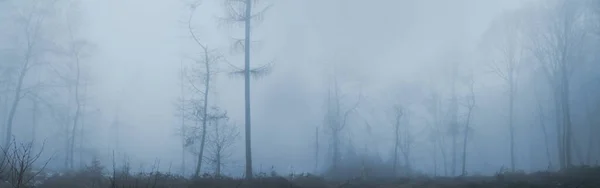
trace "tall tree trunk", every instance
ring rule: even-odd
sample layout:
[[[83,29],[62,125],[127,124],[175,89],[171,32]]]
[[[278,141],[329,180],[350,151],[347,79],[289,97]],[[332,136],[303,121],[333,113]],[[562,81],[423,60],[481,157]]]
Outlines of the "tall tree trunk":
[[[538,100],[538,110],[539,116],[538,114],[540,126],[541,127],[544,138],[545,147],[547,160],[548,160],[549,169],[548,170],[553,167],[550,152],[549,145],[548,136],[545,124],[543,112],[542,110],[543,110],[541,103]]]
[[[319,165],[319,134],[319,127],[316,127],[315,136],[315,166],[314,173],[318,173]]]
[[[397,166],[398,156],[399,132],[399,127],[400,121],[399,123],[399,119],[397,116],[396,121],[395,128],[394,133],[395,131],[395,137],[393,160],[393,174],[395,178],[397,175]]]
[[[70,142],[69,161],[69,168],[73,168],[74,160],[74,152],[77,129],[79,122],[80,118],[81,104],[79,89],[80,85],[80,68],[79,59],[80,58],[76,57],[76,73],[74,93],[75,95],[75,104],[76,104],[74,117],[73,118],[73,123],[71,133]]]
[[[37,129],[37,123],[38,107],[38,103],[37,99],[35,99],[31,102],[33,103],[32,114],[32,130],[31,134],[32,144],[32,149],[35,149],[36,137],[37,137],[36,133]]]
[[[515,138],[514,117],[514,103],[515,93],[513,72],[510,68],[509,71],[508,75],[509,85],[509,123],[510,145],[510,155],[511,171],[514,172],[516,167],[515,154]]]
[[[564,120],[563,118],[565,129],[565,151],[566,159],[565,164],[567,168],[571,167],[572,165],[572,125],[570,112],[569,91],[569,82],[567,76],[567,69],[565,64],[563,63],[561,71],[561,81],[563,86],[562,91],[562,97]]]
[[[221,159],[221,155],[220,150],[222,150],[218,148],[217,150],[216,167],[215,173],[217,177],[221,176],[221,166],[222,168]]]
[[[250,33],[252,14],[251,12],[252,8],[252,0],[245,0],[245,42],[245,50],[245,75],[244,73],[245,81],[245,156],[245,163],[246,161],[245,173],[246,179],[252,179],[253,177],[252,165],[251,144],[251,129],[250,96]]]
[[[434,140],[433,147],[433,162],[434,168],[433,166],[434,173],[434,177],[437,177],[438,173],[437,175],[437,168],[438,170],[437,163],[437,145]]]
[[[448,176],[448,164],[447,164],[448,162],[446,150],[444,144],[443,146],[443,142],[440,140],[438,145],[440,146],[439,148],[442,155],[443,164],[444,170],[444,176]]]
[[[554,102],[555,110],[554,108],[555,115],[555,119],[556,123],[555,124],[557,137],[556,135],[557,147],[557,153],[559,164],[559,169],[563,169],[565,168],[565,164],[564,145],[563,135],[564,129],[563,131],[562,112],[561,114],[562,109],[560,100],[561,100],[560,84],[558,83],[551,83],[555,86],[553,86]]]
[[[451,175],[454,176],[456,175],[456,171],[457,161],[456,156],[457,158],[457,135],[453,135],[452,142],[452,154],[451,171]]]
[[[206,76],[204,86],[205,84],[204,91],[204,99],[202,115],[202,132],[200,150],[198,156],[198,161],[196,169],[194,175],[197,178],[200,174],[203,158],[203,154],[205,147],[207,129],[208,111],[208,97],[209,93],[211,76],[210,61],[209,57],[208,50],[207,48],[204,48],[205,56],[205,60]]]
[[[332,170],[337,173],[337,169],[340,156],[340,151],[339,146],[340,142],[339,133],[338,131],[334,131],[332,136],[333,142],[333,146],[332,165]]]
[[[80,124],[79,143],[79,154],[80,168],[82,168],[86,166],[85,162],[83,158],[83,155],[85,147],[84,144],[85,132],[84,127],[85,129],[85,123],[86,117],[84,114],[80,114]],[[84,98],[84,100],[82,100],[82,111],[85,113],[87,109],[87,102]],[[88,87],[87,82],[84,86],[83,96],[87,96]]]
[[[458,125],[458,104],[456,90],[456,86],[458,70],[458,63],[455,63],[452,68],[452,102],[451,111],[452,115],[451,120],[452,142],[451,163],[451,176],[455,176],[456,172],[457,154],[457,147]]]
[[[64,154],[65,155],[64,162],[64,168],[65,170],[69,169],[69,165],[71,148],[70,139],[71,135],[70,130],[70,123],[64,123],[64,130],[66,135],[65,138],[65,148],[66,150]]]
[[[412,174],[412,167],[410,157],[411,148],[410,145],[410,139],[411,139],[407,128],[405,136],[405,142],[403,148],[404,146],[403,154],[405,162],[405,167],[406,167],[405,171],[405,175],[409,178]]]
[[[216,161],[216,166],[215,173],[218,178],[221,174],[221,161],[223,157],[221,154],[223,148],[221,144],[218,140],[220,140],[220,136],[219,125],[218,123],[215,123],[215,133],[217,142],[214,143],[216,148],[216,155],[215,153]]]
[[[3,148],[7,149],[10,145],[12,138],[12,131],[14,118],[16,114],[17,108],[18,107],[23,96],[22,95],[22,90],[24,79],[29,69],[29,64],[31,53],[31,49],[28,49],[27,51],[25,63],[21,68],[18,79],[15,91],[13,100],[12,101],[9,113],[7,119],[6,128],[5,139]]]
[[[331,170],[336,173],[341,155],[340,152],[340,133],[343,127],[341,120],[340,109],[340,101],[339,97],[337,79],[334,74],[333,87],[333,94],[332,91],[332,86],[330,85],[328,89],[328,99],[327,104],[328,102],[327,122],[329,125],[332,132],[331,139],[331,147],[332,151],[331,160]]]
[[[186,134],[185,123],[185,115],[183,111],[183,106],[185,101],[184,88],[184,82],[185,78],[184,74],[183,61],[181,64],[181,81],[180,85],[181,99],[181,107],[182,112],[180,121],[181,121],[180,129],[181,133],[181,161],[181,172],[184,176],[186,173],[186,154],[185,156],[186,141],[185,132]]]
[[[465,127],[464,132],[463,143],[463,147],[462,164],[461,175],[464,176],[468,175],[467,174],[466,170],[467,152],[467,145],[469,130],[470,121],[472,110],[470,107],[468,113]]]
[[[594,127],[594,118],[591,113],[589,105],[586,102],[585,106],[586,112],[586,117],[588,121],[588,140],[586,152],[586,164],[588,165],[592,165],[592,155],[594,138],[595,132],[596,134]]]

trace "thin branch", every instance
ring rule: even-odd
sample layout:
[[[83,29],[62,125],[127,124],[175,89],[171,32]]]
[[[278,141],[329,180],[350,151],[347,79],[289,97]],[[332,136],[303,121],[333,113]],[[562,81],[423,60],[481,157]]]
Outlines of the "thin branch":
[[[358,98],[355,104],[349,109],[344,113],[342,124],[339,127],[338,131],[341,130],[346,126],[348,117],[351,112],[355,111],[355,110],[358,106],[360,103],[362,96],[363,95],[359,94]]]

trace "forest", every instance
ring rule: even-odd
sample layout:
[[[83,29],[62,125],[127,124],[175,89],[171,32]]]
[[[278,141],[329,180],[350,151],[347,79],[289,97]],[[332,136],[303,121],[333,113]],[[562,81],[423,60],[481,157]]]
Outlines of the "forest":
[[[376,0],[73,0],[0,0],[0,187],[136,187],[406,187],[562,187],[567,188],[600,187],[600,49],[600,0]]]

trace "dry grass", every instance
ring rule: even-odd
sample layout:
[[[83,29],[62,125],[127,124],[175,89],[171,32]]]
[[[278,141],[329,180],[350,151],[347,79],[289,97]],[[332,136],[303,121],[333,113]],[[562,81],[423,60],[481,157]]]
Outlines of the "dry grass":
[[[27,188],[31,187],[46,188],[600,188],[600,167],[594,167],[582,166],[558,172],[540,172],[528,174],[521,172],[500,172],[493,176],[473,176],[449,178],[445,177],[432,178],[422,175],[411,178],[393,178],[385,177],[380,174],[349,179],[329,179],[309,174],[292,175],[285,177],[279,176],[275,173],[258,173],[256,178],[251,181],[228,177],[216,177],[206,174],[199,178],[191,179],[182,176],[154,171],[146,173],[130,173],[130,167],[126,164],[117,169],[113,164],[112,172],[107,175],[107,170],[98,160],[94,160],[85,168],[70,172],[56,173],[52,174],[46,171],[32,171],[33,162],[47,164],[42,161],[37,161],[40,153],[31,151],[31,146],[26,144],[12,145],[11,150],[2,150],[4,155],[0,156],[0,188]]]
[[[211,188],[338,188],[596,188],[600,187],[600,168],[594,167],[581,167],[561,172],[541,172],[529,174],[505,172],[492,176],[445,178],[430,178],[426,177],[393,179],[387,178],[354,179],[342,181],[327,180],[321,177],[308,174],[291,177],[268,176],[264,174],[251,181],[227,177],[213,177],[205,174],[203,177],[191,180],[180,176],[156,172],[147,173],[129,174],[114,172],[116,178],[103,176],[96,168],[90,167],[80,171],[47,177],[36,187],[49,188],[65,188],[69,187],[100,188]]]

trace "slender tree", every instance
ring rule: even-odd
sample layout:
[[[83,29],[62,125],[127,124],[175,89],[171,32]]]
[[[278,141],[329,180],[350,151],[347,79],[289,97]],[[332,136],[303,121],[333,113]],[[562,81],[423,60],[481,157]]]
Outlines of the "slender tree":
[[[208,158],[215,167],[215,173],[216,177],[221,176],[222,169],[225,163],[225,161],[233,154],[229,151],[233,145],[238,140],[239,136],[239,132],[234,124],[230,122],[226,112],[222,111],[217,108],[213,108],[213,112],[209,118],[211,123],[212,131],[208,137],[208,141],[207,148],[209,150],[210,154]]]
[[[332,81],[334,83],[330,83],[328,90],[327,103],[327,109],[325,117],[325,124],[327,128],[328,133],[331,134],[331,153],[332,151],[331,160],[331,170],[336,173],[338,169],[338,164],[341,158],[341,150],[340,146],[341,142],[341,133],[347,125],[347,120],[350,114],[355,111],[359,104],[361,98],[360,94],[358,99],[354,105],[345,110],[343,110],[341,95],[342,95],[339,87],[336,74],[334,74]]]
[[[508,123],[510,143],[510,163],[511,171],[514,171],[516,167],[515,150],[514,108],[519,76],[519,72],[524,54],[523,44],[522,43],[524,38],[520,22],[521,18],[517,16],[521,16],[517,12],[507,12],[492,23],[486,34],[487,35],[485,40],[490,40],[492,41],[487,41],[490,46],[490,57],[492,57],[489,64],[493,72],[505,82],[508,88]]]
[[[73,65],[71,66],[73,75],[71,79],[67,80],[68,84],[73,90],[74,103],[75,103],[74,111],[72,117],[73,119],[69,139],[70,139],[68,153],[69,157],[69,168],[74,168],[74,157],[77,134],[83,130],[82,118],[85,104],[85,95],[84,88],[86,88],[87,84],[84,76],[86,67],[83,64],[83,59],[88,56],[87,49],[89,45],[87,42],[76,36],[75,24],[77,24],[74,19],[76,15],[71,14],[67,16],[67,27],[69,42],[67,49],[67,53]],[[72,7],[77,5],[68,5]]]
[[[403,156],[405,164],[404,163],[405,171],[405,175],[407,176],[411,176],[412,174],[412,164],[411,157],[412,147],[414,144],[414,140],[413,136],[411,132],[410,123],[410,109],[405,109],[403,113],[404,119],[405,120],[403,128],[405,129],[401,130],[403,134],[399,140],[400,141],[399,146],[399,148]]]
[[[212,80],[217,72],[216,62],[217,63],[222,60],[222,56],[218,55],[215,50],[211,50],[206,44],[201,41],[194,31],[192,25],[194,13],[198,5],[197,3],[191,5],[191,12],[188,21],[188,31],[196,45],[200,47],[202,56],[199,60],[193,60],[203,68],[192,69],[190,74],[190,85],[196,93],[200,96],[201,100],[196,101],[194,110],[197,118],[201,120],[201,127],[200,146],[197,158],[197,165],[194,173],[194,177],[199,177],[203,162],[207,133],[207,126],[209,122],[209,97]]]
[[[178,102],[177,100],[178,110],[178,115],[180,119],[179,135],[181,138],[181,145],[182,149],[181,154],[181,165],[180,170],[182,174],[186,174],[186,132],[187,134],[186,127],[186,104],[185,87],[187,82],[186,77],[186,70],[184,66],[184,61],[181,61],[180,66],[180,73],[179,71],[180,77],[180,96]]]
[[[542,107],[543,103],[540,99],[540,95],[539,97],[540,92],[537,90],[540,90],[536,87],[535,89],[534,87],[534,96],[536,100],[537,106],[536,112],[537,112],[535,116],[537,117],[539,126],[540,126],[542,134],[543,134],[545,147],[546,156],[548,161],[548,166],[551,170],[553,168],[552,157],[551,159],[550,149],[550,145],[548,139],[548,135],[545,121],[546,119],[543,106]]]
[[[456,88],[457,88],[458,76],[458,68],[459,64],[456,60],[451,63],[451,92],[450,111],[449,109],[450,114],[449,131],[452,137],[451,140],[451,167],[450,172],[453,177],[456,173],[457,162],[458,140],[459,133],[458,118],[458,100]]]
[[[464,105],[467,111],[467,112],[464,124],[463,135],[463,144],[462,161],[462,165],[461,176],[466,176],[467,174],[466,170],[467,154],[468,154],[467,149],[468,139],[471,127],[471,122],[473,110],[475,106],[474,80],[473,76],[472,74],[468,80],[468,85],[469,93],[467,97]]]
[[[314,157],[315,162],[314,173],[318,173],[317,172],[319,168],[319,128],[317,125],[315,132],[315,159]]]
[[[429,123],[431,127],[431,131],[430,135],[433,146],[434,171],[434,175],[437,175],[437,167],[438,149],[442,157],[442,163],[444,170],[444,175],[447,176],[448,172],[447,166],[448,168],[446,153],[446,149],[444,146],[445,140],[445,136],[446,135],[442,134],[441,127],[443,123],[442,118],[443,113],[442,110],[443,109],[442,104],[440,93],[435,90],[431,92],[431,95],[425,103],[427,110],[430,115],[432,119],[432,123]]]
[[[404,113],[402,106],[398,105],[395,105],[393,109],[394,109],[394,136],[393,163],[393,170],[394,176],[397,176],[398,154],[398,150],[400,142],[400,126],[402,117]]]
[[[8,113],[5,124],[6,129],[3,148],[8,148],[13,137],[13,129],[15,117],[23,98],[34,93],[41,85],[35,84],[30,85],[26,83],[26,78],[28,78],[34,67],[38,67],[45,62],[40,59],[48,52],[46,40],[48,37],[45,32],[48,27],[47,20],[53,18],[50,10],[54,1],[41,1],[33,0],[29,1],[20,1],[14,6],[22,6],[21,9],[27,13],[20,15],[16,22],[16,29],[21,30],[16,37],[21,38],[23,42],[18,42],[13,45],[17,58],[13,68],[15,79],[14,88],[12,88],[12,94],[10,97]]]
[[[252,23],[261,20],[270,6],[267,7],[259,11],[253,11],[255,5],[257,5],[258,0],[226,0],[227,14],[223,20],[233,24],[242,24],[244,28],[244,33],[243,44],[240,40],[235,44],[244,48],[244,68],[235,72],[238,74],[243,74],[244,78],[245,122],[245,161],[246,165],[245,172],[245,176],[248,180],[253,178],[251,145],[251,126],[250,79],[251,75],[259,76],[269,72],[270,68],[269,66],[265,66],[257,68],[251,69],[250,63],[251,61],[251,33]]]
[[[582,1],[554,0],[549,0],[540,4],[536,13],[530,21],[531,29],[528,34],[531,44],[530,49],[535,58],[546,75],[546,79],[551,87],[554,98],[556,117],[559,164],[561,169],[572,167],[573,146],[570,95],[570,79],[576,64],[581,61],[583,46],[588,31],[584,27],[584,21]]]

